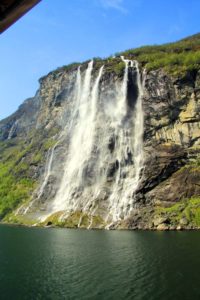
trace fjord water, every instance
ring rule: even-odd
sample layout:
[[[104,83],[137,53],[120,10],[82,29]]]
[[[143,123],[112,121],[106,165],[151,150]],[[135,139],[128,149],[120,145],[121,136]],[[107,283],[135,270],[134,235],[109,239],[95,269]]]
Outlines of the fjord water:
[[[49,299],[55,300],[60,299],[93,299],[98,300],[127,299],[141,300],[200,299],[199,281],[200,277],[200,232],[160,232],[106,231],[75,230],[59,229],[47,229],[12,227],[1,225],[0,230],[0,300]]]

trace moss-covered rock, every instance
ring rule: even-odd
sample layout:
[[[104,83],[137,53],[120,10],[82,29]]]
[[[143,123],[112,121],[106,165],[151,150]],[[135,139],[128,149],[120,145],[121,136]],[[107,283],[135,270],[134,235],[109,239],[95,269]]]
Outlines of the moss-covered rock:
[[[155,213],[156,215],[161,217],[162,218],[166,218],[168,219],[170,224],[173,225],[178,226],[180,225],[182,229],[186,228],[200,228],[200,197],[192,197],[194,198],[186,199],[169,207],[163,207],[159,206],[155,207]]]
[[[48,217],[45,221],[40,224],[44,226],[50,224],[53,226],[63,227],[68,228],[77,228],[94,229],[98,229],[105,228],[106,224],[104,220],[100,216],[96,215],[89,215],[80,211],[72,212],[74,213],[69,214],[64,211],[60,211],[53,214]]]

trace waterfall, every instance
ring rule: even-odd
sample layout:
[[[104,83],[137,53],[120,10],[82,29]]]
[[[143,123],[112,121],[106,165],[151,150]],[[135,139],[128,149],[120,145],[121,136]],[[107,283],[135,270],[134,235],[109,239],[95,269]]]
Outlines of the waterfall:
[[[29,205],[25,208],[23,214],[25,214],[30,211],[30,210],[33,206],[35,202],[41,198],[44,193],[46,185],[48,184],[48,181],[51,174],[52,165],[54,157],[54,153],[55,149],[59,142],[59,140],[53,147],[48,150],[47,159],[46,165],[45,166],[44,179],[41,186],[40,186],[39,190],[37,194],[37,197],[31,201]]]
[[[94,120],[96,116],[97,110],[98,93],[99,91],[99,83],[102,76],[103,71],[104,67],[105,66],[101,66],[101,68],[100,68],[98,76],[96,80],[92,91],[91,100],[92,111],[91,116],[93,124],[94,122]]]
[[[106,66],[100,66],[97,75],[93,60],[89,62],[86,70],[82,71],[80,66],[77,70],[76,79],[73,89],[72,96],[65,126],[53,148],[49,151],[46,168],[44,174],[44,180],[38,192],[38,200],[44,193],[49,177],[53,173],[55,177],[57,172],[61,170],[58,178],[61,178],[56,187],[56,195],[47,205],[47,215],[57,212],[62,212],[61,218],[67,218],[71,213],[79,211],[89,216],[90,222],[88,228],[92,227],[92,220],[95,215],[100,215],[109,224],[129,217],[134,207],[135,195],[139,186],[143,161],[143,111],[142,107],[143,89],[142,78],[137,61],[133,61],[120,57],[125,64],[123,79],[113,80],[112,76],[105,80],[101,80]],[[55,155],[55,148],[62,140],[62,147],[57,148],[56,157],[63,158],[57,162],[53,163]],[[81,214],[77,226],[80,227],[84,216]]]
[[[143,86],[141,80],[139,69],[137,61],[126,60],[123,56],[122,59],[125,63],[125,68],[124,75],[121,87],[121,94],[119,94],[118,101],[124,112],[122,116],[126,114],[128,109],[127,104],[128,73],[129,69],[130,68],[136,72],[136,80],[138,92],[134,110],[131,117],[125,121],[123,121],[123,116],[119,122],[120,126],[115,127],[115,136],[117,136],[117,149],[116,157],[119,164],[116,177],[109,200],[110,204],[108,210],[107,220],[117,221],[128,216],[133,208],[134,198],[133,200],[134,193],[138,187],[143,160],[143,111],[142,106]],[[131,163],[127,163],[132,155],[133,159],[133,166]]]
[[[69,133],[73,129],[73,124],[76,119],[76,116],[79,108],[80,102],[81,92],[82,82],[81,77],[80,66],[79,66],[77,71],[75,87],[75,106],[72,113],[72,116],[70,124],[68,128]],[[63,134],[65,133],[64,131]]]
[[[64,168],[64,173],[63,178],[56,196],[53,202],[52,207],[52,211],[69,210],[75,210],[78,205],[76,199],[81,192],[84,185],[85,176],[85,172],[87,172],[87,165],[90,159],[93,143],[93,137],[95,129],[95,116],[97,111],[97,107],[99,87],[100,80],[103,72],[103,66],[100,68],[99,73],[93,85],[92,92],[91,87],[93,64],[93,60],[88,65],[85,75],[82,88],[80,93],[78,93],[80,98],[79,103],[78,114],[75,127],[71,139],[68,154],[66,158],[66,162]]]
[[[136,172],[135,175],[135,185],[134,189],[136,189],[138,184],[140,174],[142,166],[143,160],[143,142],[144,122],[144,118],[142,104],[143,91],[143,87],[144,81],[143,82],[141,81],[139,69],[137,61],[134,61],[137,73],[137,84],[139,92],[138,98],[136,103],[135,112],[135,120],[134,137],[135,135],[134,144],[134,163]],[[146,78],[144,77],[143,81]]]
[[[6,139],[10,140],[12,138],[16,131],[18,124],[18,120],[16,120],[11,127],[10,132],[9,130],[8,138]]]
[[[37,199],[40,199],[44,192],[44,190],[48,182],[51,172],[55,149],[59,142],[58,142],[49,150],[47,158],[47,162],[44,175],[44,180],[39,190],[37,197]]]
[[[121,58],[125,65],[124,75],[121,87],[121,94],[118,98],[118,110],[123,118],[126,113],[127,107],[126,102],[127,94],[127,90],[128,74],[129,60],[124,59],[123,55]],[[118,121],[121,122],[121,118],[120,117]]]
[[[82,120],[87,116],[89,100],[90,100],[90,96],[91,80],[91,76],[93,68],[93,61],[91,61],[88,65],[88,67],[86,71],[83,87],[83,88],[81,91],[80,104],[79,108],[80,118]]]

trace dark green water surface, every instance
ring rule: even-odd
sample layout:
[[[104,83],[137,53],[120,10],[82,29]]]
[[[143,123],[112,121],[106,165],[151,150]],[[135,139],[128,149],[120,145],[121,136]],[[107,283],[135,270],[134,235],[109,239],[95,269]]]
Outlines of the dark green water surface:
[[[98,231],[55,229],[45,229],[2,226],[0,228],[0,300],[25,299],[51,299],[55,300],[60,299],[98,299],[111,299],[115,300],[126,299],[165,300],[169,299],[178,300],[189,300],[200,299],[200,232],[146,232],[116,231]]]

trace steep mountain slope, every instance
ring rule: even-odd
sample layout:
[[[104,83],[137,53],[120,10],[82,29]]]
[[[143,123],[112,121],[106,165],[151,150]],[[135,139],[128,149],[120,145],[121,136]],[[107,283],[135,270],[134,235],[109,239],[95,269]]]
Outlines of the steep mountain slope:
[[[178,42],[160,46],[149,46],[126,51],[108,59],[97,59],[80,64],[76,63],[59,68],[40,79],[40,87],[35,97],[27,100],[22,104],[16,113],[0,122],[0,216],[2,221],[26,224],[53,224],[66,227],[109,228],[146,228],[153,229],[198,228],[200,224],[200,81],[200,35],[198,34]]]

